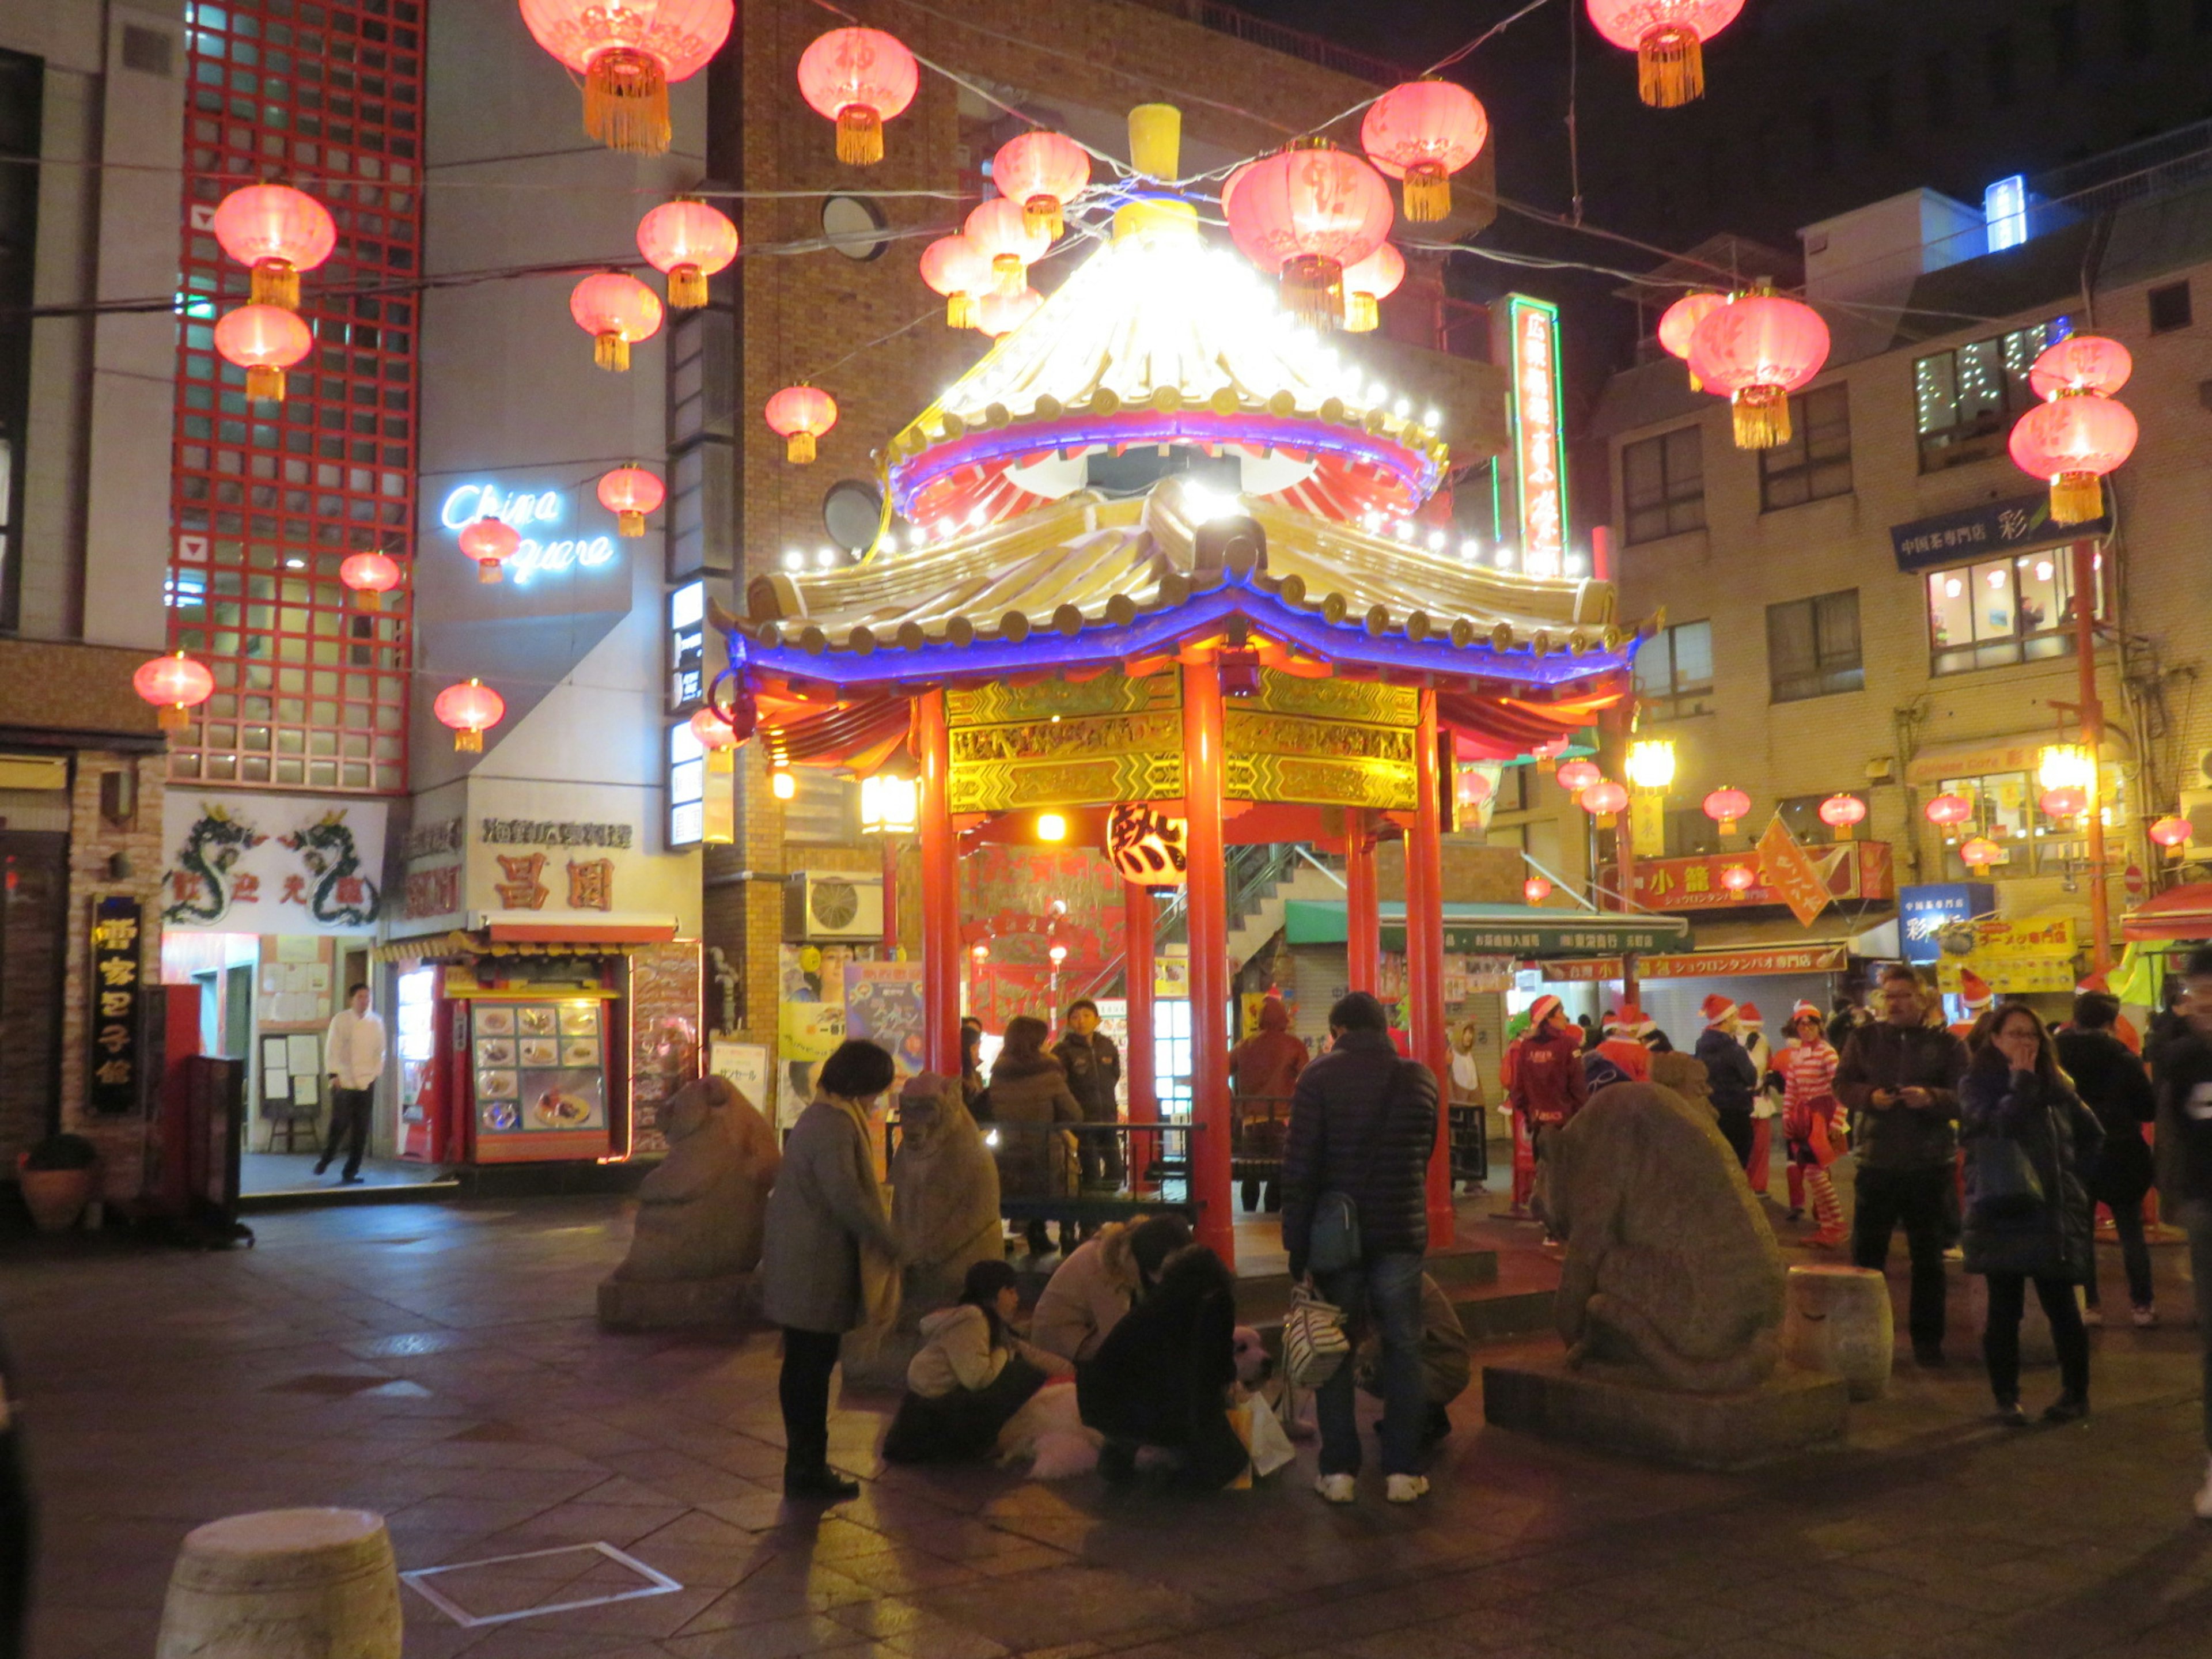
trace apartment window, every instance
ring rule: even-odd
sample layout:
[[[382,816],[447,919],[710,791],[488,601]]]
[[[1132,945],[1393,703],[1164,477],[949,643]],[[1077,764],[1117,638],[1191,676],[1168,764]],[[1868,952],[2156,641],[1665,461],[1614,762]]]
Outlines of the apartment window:
[[[2072,333],[2070,319],[2061,315],[2051,321],[1920,357],[1915,363],[1915,392],[1921,471],[1933,471],[2002,453],[2012,422],[2035,400],[2027,385],[2028,370],[2043,349]]]
[[[1780,703],[1863,689],[1856,589],[1853,589],[1767,607],[1767,631],[1771,701]]]
[[[1932,673],[1942,675],[2061,657],[2073,651],[2074,607],[2071,561],[2062,549],[1935,571],[1927,575]],[[2097,592],[2093,597],[2100,618],[2106,613],[2100,554],[2096,562]]]
[[[1623,447],[1622,472],[1627,541],[1632,544],[1650,541],[1705,526],[1702,458],[1701,428],[1693,426]]]
[[[1669,810],[1666,816],[1665,857],[1693,857],[1716,854],[1722,850],[1718,823],[1698,807]]]
[[[1952,124],[1954,94],[1949,54],[1942,50],[1928,53],[1924,61],[1923,77],[1925,88],[1927,125],[1932,130],[1944,130]]]
[[[1831,792],[1785,798],[1777,803],[1776,812],[1793,837],[1802,845],[1828,845],[1837,839],[1834,830],[1819,816],[1821,805],[1838,793],[1853,793],[1865,804],[1863,792]]]
[[[2013,36],[2009,27],[2000,27],[1990,32],[1986,40],[1985,64],[1991,103],[1997,107],[2009,106],[2014,100],[2017,94],[2016,64]]]
[[[2062,875],[2087,860],[2086,839],[2081,819],[2054,820],[2043,814],[2037,806],[2040,790],[2033,773],[2021,771],[1942,779],[1939,791],[1966,799],[1972,811],[1966,822],[1943,830],[1945,879],[1987,879],[1990,876]],[[2130,812],[2122,770],[2107,766],[2102,772],[2101,815],[2112,824],[2125,823]],[[2001,849],[2001,858],[1985,869],[1969,868],[1958,856],[1958,848],[1976,836],[1990,841]]]
[[[2150,289],[2147,296],[2150,331],[2154,334],[2173,331],[2191,326],[2194,319],[2190,283],[2185,280]]]
[[[1820,388],[1790,398],[1792,436],[1788,443],[1760,452],[1761,510],[1772,511],[1851,492],[1852,485],[1848,386],[1839,384]]]
[[[1709,713],[1711,708],[1713,689],[1711,625],[1708,620],[1670,625],[1644,643],[1637,652],[1635,678],[1638,705],[1647,718],[1666,720]]]

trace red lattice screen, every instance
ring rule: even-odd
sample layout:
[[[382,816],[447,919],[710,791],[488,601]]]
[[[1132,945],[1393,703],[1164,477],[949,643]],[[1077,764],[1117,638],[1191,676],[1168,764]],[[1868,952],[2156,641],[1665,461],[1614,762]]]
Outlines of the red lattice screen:
[[[422,27],[418,0],[258,0],[219,4],[188,3],[191,86],[186,113],[187,174],[169,593],[171,641],[210,667],[217,688],[192,727],[172,739],[173,776],[329,792],[404,790],[416,454]],[[315,332],[316,349],[290,372],[283,404],[248,403],[242,373],[213,351],[215,319],[246,299],[248,272],[223,256],[210,228],[214,207],[231,189],[261,179],[287,183],[316,196],[333,214],[339,236],[332,258],[302,279],[301,314]],[[365,611],[338,579],[346,556],[374,548],[397,559],[405,577],[379,612]]]

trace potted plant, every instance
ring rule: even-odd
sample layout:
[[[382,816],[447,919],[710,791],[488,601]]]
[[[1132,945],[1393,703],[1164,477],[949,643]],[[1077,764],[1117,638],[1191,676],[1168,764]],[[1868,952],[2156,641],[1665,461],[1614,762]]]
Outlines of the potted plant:
[[[42,1231],[62,1231],[75,1225],[94,1194],[99,1157],[96,1146],[82,1136],[66,1133],[50,1135],[18,1157],[21,1195],[37,1228]]]

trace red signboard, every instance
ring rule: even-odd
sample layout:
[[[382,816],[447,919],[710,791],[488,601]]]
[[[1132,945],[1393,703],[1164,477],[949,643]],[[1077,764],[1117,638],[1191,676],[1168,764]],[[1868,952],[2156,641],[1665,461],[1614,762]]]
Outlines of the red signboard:
[[[1847,964],[1847,948],[1841,944],[1815,944],[1804,945],[1715,950],[1705,952],[1638,957],[1638,970],[1639,980],[1804,974],[1841,971]],[[1620,957],[1549,962],[1540,969],[1547,981],[1589,982],[1620,979],[1624,969]]]
[[[1659,912],[1694,912],[1789,904],[1789,896],[1770,881],[1758,850],[1747,850],[1679,859],[1638,860],[1636,868],[1636,897],[1639,907]],[[1888,843],[1855,841],[1799,849],[1816,872],[1827,900],[1886,900],[1894,897],[1890,848]],[[1733,865],[1751,872],[1753,882],[1740,892],[1731,890],[1722,882],[1723,872]]]

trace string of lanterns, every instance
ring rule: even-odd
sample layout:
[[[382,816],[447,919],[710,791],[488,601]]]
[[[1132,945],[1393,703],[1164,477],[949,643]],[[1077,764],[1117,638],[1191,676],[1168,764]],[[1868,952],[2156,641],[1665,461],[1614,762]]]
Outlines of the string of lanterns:
[[[2008,441],[2009,454],[2022,471],[2049,483],[2051,522],[2061,526],[2100,520],[2106,512],[2101,479],[2128,460],[2139,438],[2138,424],[2131,411],[2113,396],[2132,374],[2132,357],[2121,343],[2104,337],[2076,335],[2050,346],[2039,356],[2030,371],[2030,388],[2045,401],[2029,410],[2014,426]]]

